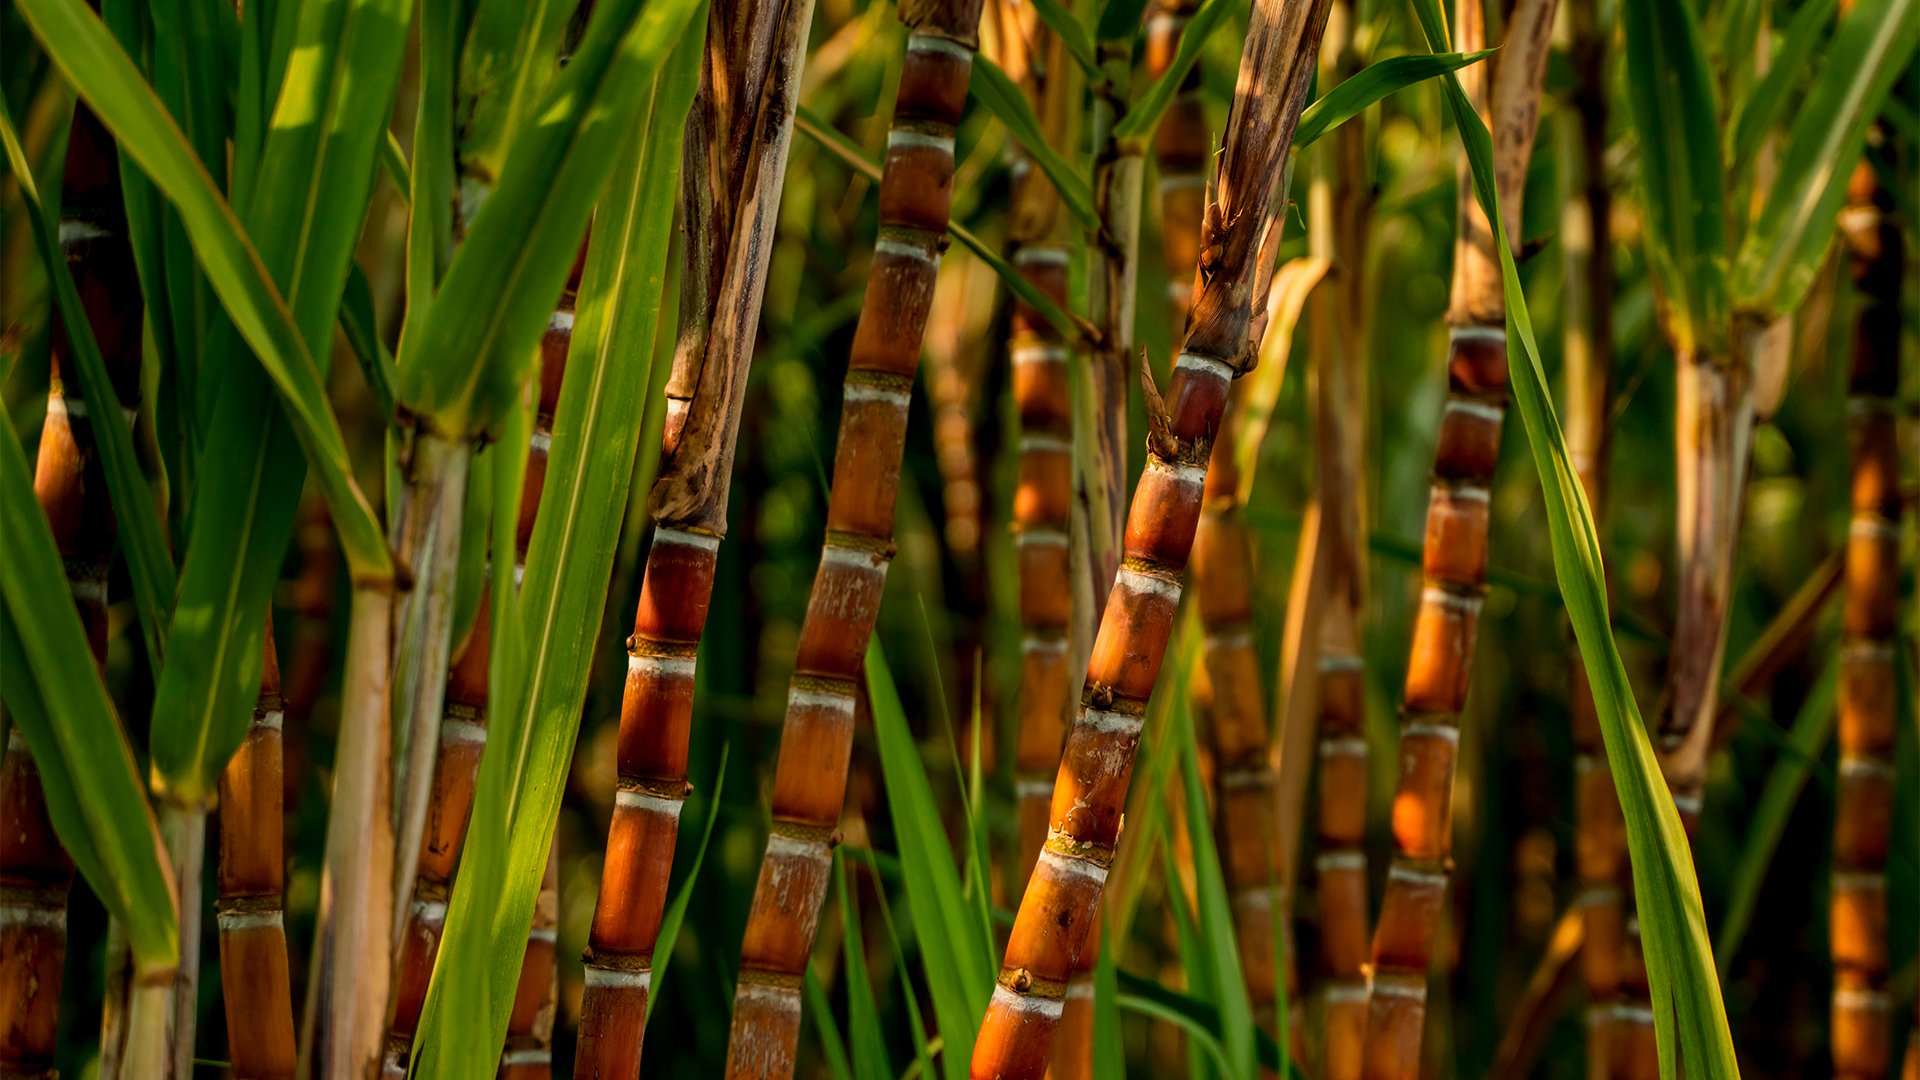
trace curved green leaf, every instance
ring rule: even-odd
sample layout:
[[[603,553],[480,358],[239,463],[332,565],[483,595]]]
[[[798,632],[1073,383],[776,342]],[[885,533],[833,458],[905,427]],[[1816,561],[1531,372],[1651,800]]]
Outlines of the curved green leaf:
[[[1207,40],[1222,24],[1228,14],[1239,10],[1239,4],[1233,0],[1203,0],[1182,31],[1173,61],[1168,68],[1139,98],[1112,132],[1113,141],[1119,148],[1143,151],[1161,119],[1178,94],[1187,75],[1198,61]]]
[[[1609,627],[1604,568],[1591,509],[1569,457],[1540,360],[1538,346],[1498,206],[1490,135],[1453,75],[1446,76],[1448,102],[1463,141],[1478,198],[1495,228],[1495,247],[1501,259],[1512,387],[1543,492],[1555,571],[1587,672],[1623,811],[1653,1000],[1663,1075],[1671,1080],[1677,1059],[1685,1059],[1688,1077],[1718,1079],[1739,1077],[1688,841],[1640,717],[1632,689]],[[1438,0],[1415,0],[1414,7],[1431,48],[1447,45],[1445,22]],[[1630,0],[1629,8],[1645,7],[1648,0]]]
[[[622,141],[617,169],[602,198],[582,281],[569,365],[557,411],[545,484],[519,598],[508,605],[512,590],[498,591],[490,731],[477,785],[469,835],[486,841],[469,843],[456,884],[415,1050],[414,1075],[438,1077],[491,1072],[502,1044],[515,983],[575,741],[644,412],[642,405],[658,326],[681,154],[681,118],[692,105],[706,25],[697,0],[650,3],[625,42],[618,76],[640,82],[640,124]]]
[[[1035,14],[1060,40],[1066,52],[1089,76],[1098,79],[1100,72],[1093,42],[1084,23],[1076,15],[1057,0],[1033,0]]]
[[[1783,33],[1780,48],[1771,58],[1767,71],[1748,94],[1742,95],[1732,103],[1731,140],[1727,150],[1730,172],[1740,176],[1752,167],[1762,141],[1775,122],[1788,99],[1790,89],[1801,85],[1807,71],[1808,59],[1826,40],[1822,30],[1837,8],[1838,0],[1810,0],[1797,11]]]
[[[0,550],[0,665],[0,687],[38,768],[54,827],[86,881],[125,928],[139,969],[153,974],[170,970],[179,960],[178,920],[171,873],[126,739],[101,679],[77,612],[67,591],[54,584],[67,579],[53,536],[33,493],[31,469],[10,422],[0,418]]]
[[[1398,90],[1485,59],[1497,51],[1489,49],[1471,53],[1415,54],[1394,57],[1371,64],[1340,83],[1325,95],[1317,99],[1302,112],[1294,139],[1296,151],[1303,148]]]

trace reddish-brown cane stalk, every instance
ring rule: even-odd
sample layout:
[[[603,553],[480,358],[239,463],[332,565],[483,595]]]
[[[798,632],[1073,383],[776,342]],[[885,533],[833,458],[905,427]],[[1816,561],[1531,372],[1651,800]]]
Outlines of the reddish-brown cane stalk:
[[[822,555],[801,631],[773,784],[771,835],[762,861],[742,947],[726,1073],[730,1077],[784,1077],[792,1072],[800,1022],[801,980],[811,949],[831,867],[831,844],[844,799],[857,693],[893,547],[892,534],[909,398],[940,252],[944,249],[954,163],[953,134],[966,100],[981,0],[916,0],[899,9],[909,33],[879,193],[880,233],[848,364]]]
[[[1072,968],[1083,952],[1119,835],[1120,821],[1146,704],[1165,654],[1200,511],[1207,463],[1233,378],[1251,362],[1249,332],[1257,296],[1258,258],[1325,23],[1327,0],[1261,0],[1254,8],[1220,166],[1217,195],[1204,220],[1197,296],[1165,402],[1150,394],[1149,464],[1135,491],[1124,540],[1124,557],[1097,634],[1082,701],[1056,777],[1051,832],[1017,916],[994,993],[974,1050],[970,1074],[979,1079],[1039,1077],[1045,1070]]]
[[[1369,994],[1368,976],[1370,924],[1365,843],[1367,819],[1367,745],[1365,737],[1365,673],[1360,637],[1366,593],[1364,429],[1366,417],[1364,385],[1366,307],[1364,281],[1370,199],[1366,190],[1365,132],[1350,123],[1333,132],[1317,156],[1308,202],[1309,243],[1313,253],[1330,261],[1327,279],[1311,298],[1314,331],[1311,336],[1319,538],[1315,549],[1326,564],[1316,666],[1318,799],[1314,811],[1316,840],[1315,883],[1319,912],[1323,1017],[1322,1075],[1328,1080],[1357,1080],[1361,1072]],[[1339,0],[1332,8],[1319,71],[1323,92],[1358,70],[1351,4]]]
[[[1567,282],[1565,354],[1566,405],[1563,415],[1570,457],[1598,521],[1604,517],[1607,498],[1612,352],[1613,271],[1609,229],[1611,197],[1606,168],[1606,38],[1598,24],[1595,0],[1573,0],[1570,6],[1571,58],[1576,80],[1571,99],[1577,117],[1568,155],[1580,186],[1569,199],[1562,215],[1562,244]],[[1571,726],[1575,746],[1576,900],[1584,925],[1579,964],[1587,992],[1587,1076],[1599,1080],[1610,1074],[1624,932],[1623,893],[1628,881],[1624,826],[1584,665],[1576,653],[1572,660],[1570,694]]]
[[[97,664],[104,667],[108,632],[107,576],[116,536],[113,510],[92,434],[90,410],[121,408],[130,418],[140,402],[141,295],[128,242],[115,149],[105,129],[84,105],[75,109],[66,155],[59,229],[61,245],[119,400],[108,403],[87,402],[63,376],[74,376],[67,329],[56,315],[51,331],[53,367],[34,475],[35,496],[48,519]],[[66,903],[74,868],[54,833],[37,770],[18,731],[10,731],[0,774],[0,1074],[52,1076],[66,940]]]
[[[247,736],[221,775],[219,793],[220,836],[216,914],[219,936],[221,992],[226,1015],[232,1072],[240,1080],[293,1080],[297,1065],[288,947],[284,926],[285,846],[281,675],[270,620],[264,638],[261,688]]]
[[[697,653],[711,598],[718,551],[725,531],[730,477],[812,11],[812,0],[768,1],[711,8],[706,63],[684,146],[681,213],[686,236],[680,328],[667,389],[668,407],[659,477],[649,495],[656,528],[646,556],[619,725],[617,790],[602,879],[588,944],[575,1077],[629,1079],[639,1071],[653,961],[684,801]]]
[[[500,1080],[547,1080],[552,1074],[552,1050],[557,1003],[558,839],[556,835],[543,876],[509,1019],[506,1044],[498,1074]]]
[[[482,587],[472,627],[450,665],[418,863],[398,947],[389,1035],[382,1063],[383,1077],[394,1080],[404,1079],[443,932],[453,877],[464,841],[486,734],[490,666],[492,605],[490,590]],[[530,438],[515,535],[514,581],[522,574],[543,487],[554,417],[571,340],[579,261],[575,273],[541,340],[538,397]]]
[[[1904,256],[1902,237],[1870,163],[1862,161],[1853,172],[1840,222],[1858,305],[1854,319],[1848,401],[1851,453],[1850,516],[1840,663],[1837,783],[1830,909],[1830,938],[1835,975],[1831,1001],[1832,1057],[1835,1077],[1874,1080],[1890,1075],[1892,1035],[1888,974],[1886,869],[1892,829],[1897,687],[1895,656],[1900,588],[1900,492],[1896,423]]]
[[[1507,395],[1505,315],[1501,273],[1490,225],[1474,199],[1463,159],[1460,170],[1460,219],[1450,311],[1449,391],[1436,448],[1423,551],[1423,585],[1404,688],[1399,773],[1391,818],[1395,849],[1373,943],[1373,983],[1368,1015],[1363,1075],[1371,1080],[1412,1080],[1420,1075],[1428,973],[1436,948],[1451,866],[1451,801],[1460,729],[1485,578],[1490,491]],[[1555,0],[1525,0],[1514,11],[1489,100],[1479,72],[1464,79],[1490,112],[1499,202],[1511,233],[1515,232],[1534,133]],[[1484,15],[1477,1],[1458,8],[1458,46],[1471,51],[1485,41]]]

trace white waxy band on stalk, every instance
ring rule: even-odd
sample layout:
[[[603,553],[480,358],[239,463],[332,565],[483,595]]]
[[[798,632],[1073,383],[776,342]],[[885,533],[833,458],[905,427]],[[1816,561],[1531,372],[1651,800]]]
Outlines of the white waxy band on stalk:
[[[1443,409],[1444,414],[1460,413],[1493,423],[1501,423],[1504,419],[1505,410],[1501,407],[1476,400],[1457,397],[1448,397]]]
[[[1894,542],[1899,539],[1900,529],[1896,523],[1874,514],[1858,514],[1852,517],[1849,527],[1849,537],[1856,539]]]
[[[553,943],[557,941],[557,929],[553,927],[535,927],[529,930],[528,940],[546,943]]]
[[[487,731],[484,725],[470,721],[454,719],[443,719],[441,727],[441,742],[446,743],[482,744],[486,742]]]
[[[678,819],[684,806],[684,800],[671,798],[645,791],[621,789],[616,792],[616,806],[623,808],[648,811],[668,818]]]
[[[1040,527],[1028,527],[1015,534],[1015,542],[1017,547],[1037,546],[1042,547],[1066,547],[1069,543],[1069,537],[1063,530]]]
[[[1267,786],[1271,785],[1275,778],[1272,772],[1261,764],[1221,770],[1219,774],[1219,782],[1223,788],[1232,789]]]
[[[1022,653],[1029,653],[1059,655],[1067,651],[1068,643],[1064,638],[1048,638],[1029,635],[1022,640]]]
[[[1892,663],[1895,654],[1893,644],[1888,641],[1867,641],[1857,640],[1843,643],[1839,653],[1843,662],[1865,662]]]
[[[1206,469],[1204,465],[1171,463],[1149,456],[1147,468],[1151,471],[1169,475],[1177,482],[1186,486],[1204,486],[1206,475]]]
[[[527,1048],[509,1051],[502,1055],[501,1062],[503,1066],[513,1066],[522,1065],[535,1066],[551,1064],[552,1054],[550,1049]]]
[[[822,558],[823,564],[834,564],[860,570],[877,571],[884,575],[888,567],[889,561],[886,556],[865,549],[829,542],[823,548]]]
[[[447,909],[447,903],[441,900],[421,899],[415,899],[411,906],[411,911],[414,918],[430,923],[444,921]]]
[[[1050,779],[1019,778],[1015,782],[1015,791],[1017,796],[1024,797],[1030,797],[1038,795],[1050,795],[1054,787],[1054,781]]]
[[[1188,352],[1182,352],[1176,361],[1175,370],[1183,370],[1212,376],[1229,383],[1235,375],[1234,369],[1224,361],[1214,358]]]
[[[1111,711],[1099,710],[1088,708],[1081,713],[1078,723],[1095,732],[1106,734],[1117,734],[1125,736],[1137,736],[1142,729],[1145,715]]]
[[[1251,632],[1243,629],[1216,634],[1208,634],[1205,639],[1205,646],[1211,650],[1222,650],[1250,648],[1253,642]]]
[[[1618,1004],[1614,1006],[1613,1015],[1615,1020],[1644,1025],[1652,1025],[1655,1019],[1653,1010],[1649,1007],[1624,1004]]]
[[[883,237],[874,242],[876,255],[885,255],[917,261],[933,266],[938,266],[938,257],[923,246]]]
[[[1390,977],[1382,976],[1375,979],[1371,992],[1377,996],[1393,997],[1424,1002],[1429,994],[1424,976],[1404,977]]]
[[[1109,873],[1108,868],[1086,859],[1069,856],[1053,850],[1043,848],[1038,860],[1058,874],[1078,877],[1092,881],[1097,885],[1104,885]]]
[[[108,237],[108,232],[89,222],[73,219],[62,219],[58,225],[58,242],[63,246],[74,244],[90,240]]]
[[[1698,794],[1674,794],[1673,799],[1676,810],[1682,813],[1690,813],[1697,814],[1702,808],[1702,796]]]
[[[1143,573],[1123,566],[1117,574],[1116,585],[1124,585],[1129,591],[1156,596],[1177,604],[1181,594],[1182,588],[1178,582],[1155,575]]]
[[[694,658],[645,655],[630,655],[628,665],[629,675],[638,675],[647,674],[659,676],[693,678],[696,672],[697,662]]]
[[[548,327],[549,332],[571,332],[575,324],[575,311],[564,309],[557,309],[552,314],[549,320]]]
[[[971,63],[973,52],[965,46],[951,39],[939,35],[923,33],[916,33],[909,36],[907,48],[909,52],[930,52],[945,55]]]
[[[1034,433],[1020,435],[1018,447],[1021,453],[1044,453],[1069,454],[1072,450],[1071,440],[1048,434]]]
[[[1367,1002],[1372,994],[1365,981],[1330,983],[1323,989],[1324,999],[1328,1004],[1354,1004]]]
[[[1439,485],[1432,486],[1430,498],[1446,497],[1454,501],[1486,503],[1490,502],[1490,491],[1486,487],[1474,484]]]
[[[256,929],[284,929],[283,912],[277,911],[218,913],[217,918],[218,929],[223,932],[233,932]]]
[[[1364,659],[1358,655],[1348,654],[1323,654],[1318,661],[1318,670],[1323,673],[1355,672],[1364,671],[1365,667]]]
[[[535,431],[529,435],[529,449],[545,454],[550,452],[551,448],[552,437],[550,433],[543,431]]]
[[[1091,998],[1094,993],[1092,980],[1088,978],[1076,977],[1069,981],[1065,996],[1070,999],[1080,999]]]
[[[70,592],[78,599],[104,603],[107,599],[107,585],[104,580],[93,578],[73,578],[69,577]]]
[[[1875,872],[1844,871],[1831,874],[1831,888],[1836,891],[1855,892],[1878,892],[1886,890],[1886,874]]]
[[[845,387],[844,398],[845,402],[881,402],[902,410],[906,409],[910,402],[910,391],[886,388],[865,383],[854,383]]]
[[[1459,741],[1460,733],[1458,728],[1452,725],[1434,723],[1422,721],[1409,721],[1402,726],[1402,737],[1417,736],[1435,738],[1456,745]]]
[[[1035,995],[1025,995],[1017,993],[1001,985],[996,985],[993,995],[993,1002],[1001,1008],[1019,1013],[1036,1014],[1056,1021],[1063,1011],[1064,999]]]
[[[1320,872],[1334,871],[1364,871],[1368,862],[1364,853],[1353,851],[1335,851],[1321,854],[1316,858],[1315,865]]]
[[[1507,339],[1506,330],[1502,327],[1473,326],[1450,327],[1450,341],[1457,342],[1496,343],[1504,345]]]
[[[954,148],[954,138],[949,135],[935,135],[922,132],[898,129],[892,129],[888,135],[888,150],[896,148],[931,149],[939,151],[951,156]]]
[[[1422,591],[1422,603],[1430,604],[1467,614],[1477,614],[1481,607],[1481,599],[1477,596],[1463,596],[1435,586],[1428,586]]]
[[[280,731],[283,725],[283,714],[282,710],[274,709],[254,718],[251,723],[251,729],[258,731]]]
[[[1447,875],[1443,873],[1418,869],[1395,863],[1389,870],[1389,878],[1412,885],[1430,888],[1444,888],[1447,883]]]
[[[51,907],[0,905],[0,926],[45,929],[64,931],[67,924],[65,907]]]
[[[1890,1007],[1890,996],[1884,991],[1853,988],[1836,988],[1833,993],[1832,999],[1834,1007],[1855,1011],[1887,1011]]]
[[[1352,736],[1320,740],[1318,753],[1323,757],[1348,756],[1365,758],[1368,752],[1368,746],[1364,738]]]
[[[770,834],[768,848],[768,857],[771,858],[777,855],[784,858],[813,858],[822,856],[827,850],[827,843],[824,839],[818,840],[805,839],[779,833]]]
[[[1838,766],[1839,775],[1844,778],[1855,779],[1892,779],[1895,771],[1890,763],[1871,757],[1848,755],[1842,757]]]
[[[1032,363],[1051,364],[1064,364],[1069,356],[1069,350],[1060,346],[1031,344],[1017,347],[1011,351],[1011,361],[1017,365]]]
[[[789,709],[818,709],[852,716],[855,710],[855,700],[852,694],[826,690],[795,687],[789,690],[788,705]]]
[[[654,543],[693,547],[708,551],[717,551],[720,544],[720,538],[707,534],[666,527],[660,527],[655,530]]]
[[[600,967],[589,964],[584,969],[585,984],[590,987],[601,987],[615,989],[637,989],[643,991],[650,989],[651,970],[637,971]]]
[[[1021,247],[1014,257],[1013,262],[1019,266],[1040,265],[1065,266],[1070,262],[1070,253],[1064,248],[1048,245]]]

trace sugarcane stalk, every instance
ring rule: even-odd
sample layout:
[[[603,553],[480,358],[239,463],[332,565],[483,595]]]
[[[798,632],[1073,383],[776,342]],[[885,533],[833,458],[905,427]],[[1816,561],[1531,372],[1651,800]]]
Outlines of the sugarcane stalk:
[[[1886,875],[1894,810],[1894,752],[1898,722],[1896,656],[1900,592],[1900,528],[1899,453],[1897,433],[1904,247],[1889,194],[1880,188],[1872,164],[1862,161],[1853,171],[1840,224],[1857,301],[1852,334],[1848,398],[1851,459],[1850,508],[1840,662],[1838,744],[1839,760],[1830,897],[1830,941],[1835,974],[1831,999],[1832,1057],[1836,1078],[1881,1078],[1891,1073],[1892,1019],[1888,990],[1887,893]]]
[[[392,1015],[383,1056],[383,1075],[391,1080],[404,1079],[444,928],[452,882],[464,841],[486,737],[493,609],[490,587],[482,587],[473,624],[450,667],[444,690],[443,718],[439,726],[416,872],[403,896],[406,905],[400,912]],[[513,582],[520,580],[543,489],[555,414],[571,342],[579,265],[576,261],[576,274],[563,294],[541,338],[537,396],[515,529]]]
[[[632,1077],[639,1071],[653,964],[682,809],[689,793],[687,762],[698,649],[711,600],[718,553],[726,528],[730,476],[786,165],[813,6],[811,0],[769,0],[729,13],[716,6],[710,14],[707,59],[684,145],[682,219],[686,237],[679,333],[666,389],[667,407],[660,473],[648,497],[656,527],[647,552],[623,692],[617,758],[619,781],[601,885],[589,936],[576,1077]]]
[[[1310,300],[1314,322],[1311,339],[1316,455],[1315,495],[1321,532],[1314,551],[1326,564],[1316,663],[1318,798],[1313,812],[1316,848],[1314,881],[1320,916],[1323,1022],[1321,1072],[1327,1080],[1358,1080],[1362,1066],[1369,997],[1369,916],[1366,847],[1368,754],[1365,729],[1365,670],[1361,642],[1366,592],[1364,429],[1366,416],[1364,328],[1367,324],[1364,283],[1369,199],[1365,190],[1365,131],[1351,123],[1330,134],[1325,150],[1315,156],[1307,209],[1310,251],[1329,260],[1328,279]],[[1327,90],[1357,70],[1350,2],[1335,0],[1321,56],[1320,83]]]
[[[498,1073],[500,1080],[547,1080],[552,1074],[552,1049],[557,1006],[558,838],[550,848],[510,1014],[506,1042]]]
[[[34,473],[34,493],[51,527],[96,664],[104,670],[108,631],[108,570],[116,540],[114,514],[93,434],[90,408],[121,408],[131,419],[140,404],[142,298],[128,241],[115,147],[91,109],[75,107],[64,165],[59,240],[119,400],[92,404],[62,377],[73,374],[68,329],[57,316],[51,328],[51,376]],[[53,830],[38,772],[18,731],[10,731],[0,774],[0,1019],[0,1074],[48,1075],[53,1070],[66,942],[66,906],[74,868]]]
[[[1039,1077],[1046,1068],[1073,966],[1084,949],[1119,836],[1120,819],[1147,703],[1165,654],[1202,504],[1207,464],[1233,378],[1254,360],[1248,337],[1257,303],[1258,260],[1326,19],[1327,3],[1262,0],[1254,7],[1221,162],[1217,194],[1204,219],[1197,296],[1166,398],[1149,392],[1149,460],[1129,510],[1122,563],[1101,620],[1079,709],[1056,780],[1050,834],[1018,913],[970,1067],[973,1077]]]
[[[1045,838],[1053,778],[1072,709],[1072,642],[1077,625],[1089,620],[1069,585],[1073,576],[1072,521],[1075,511],[1071,347],[1047,319],[1016,297],[1009,323],[1008,353],[1012,368],[1012,395],[1019,424],[1018,473],[1010,523],[1017,552],[1020,589],[1021,663],[1017,692],[1016,807],[1017,846],[1014,881],[1025,888],[1017,873],[1033,863]],[[1060,199],[1048,177],[1022,156],[1014,161],[1015,187],[1009,225],[1011,260],[1025,279],[1056,304],[1066,307],[1071,255],[1060,221]],[[1058,39],[1040,26],[1020,44],[1044,62],[1020,61],[1028,73],[1022,83],[1052,145],[1067,145],[1072,63]]]
[[[284,923],[285,849],[284,843],[283,704],[277,655],[270,623],[263,639],[263,672],[260,691],[246,738],[222,774],[219,788],[220,824],[216,914],[219,937],[221,989],[229,1034],[228,1056],[238,1080],[293,1080],[297,1067],[289,961]]]
[[[1470,188],[1463,154],[1460,166],[1460,216],[1449,319],[1448,395],[1436,447],[1423,550],[1423,585],[1404,688],[1399,773],[1393,811],[1394,852],[1373,944],[1374,979],[1369,1005],[1363,1075],[1372,1080],[1409,1080],[1420,1075],[1428,973],[1436,948],[1451,867],[1451,801],[1459,738],[1485,577],[1490,491],[1507,397],[1505,307],[1493,233]],[[1488,112],[1494,142],[1496,183],[1508,234],[1517,234],[1526,169],[1534,137],[1555,0],[1525,0],[1514,9],[1490,95],[1480,72],[1463,79],[1476,103]],[[1479,49],[1485,41],[1485,17],[1478,2],[1458,7],[1456,37],[1462,49]]]
[[[1608,236],[1611,199],[1606,162],[1607,103],[1605,81],[1606,38],[1598,23],[1595,0],[1573,0],[1569,7],[1570,51],[1574,72],[1573,117],[1562,158],[1580,187],[1571,190],[1560,220],[1565,280],[1565,410],[1562,415],[1570,458],[1598,522],[1603,520],[1607,503],[1612,354],[1613,266]],[[1569,707],[1575,752],[1576,901],[1583,923],[1579,965],[1586,990],[1587,1076],[1599,1080],[1610,1074],[1621,973],[1624,926],[1623,896],[1628,880],[1624,825],[1585,668],[1576,651],[1572,658]]]

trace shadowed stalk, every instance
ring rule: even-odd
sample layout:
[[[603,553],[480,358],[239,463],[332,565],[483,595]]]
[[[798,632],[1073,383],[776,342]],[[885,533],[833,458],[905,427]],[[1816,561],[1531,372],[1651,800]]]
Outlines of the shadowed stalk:
[[[1374,978],[1368,1013],[1363,1075],[1371,1080],[1412,1080],[1420,1075],[1429,969],[1438,946],[1451,867],[1453,784],[1480,606],[1485,587],[1490,491],[1508,393],[1505,302],[1493,230],[1474,197],[1463,153],[1459,171],[1459,226],[1449,313],[1448,394],[1436,446],[1423,549],[1423,582],[1404,688],[1398,778],[1391,819],[1395,846],[1373,944]],[[1551,0],[1523,0],[1509,18],[1507,40],[1491,78],[1478,66],[1462,70],[1461,82],[1490,118],[1499,200],[1509,235],[1517,234],[1555,3]],[[1456,39],[1461,50],[1480,50],[1485,40],[1485,17],[1478,1],[1458,7]]]
[[[556,836],[542,877],[507,1028],[507,1038],[498,1073],[500,1080],[547,1080],[552,1074],[552,1049],[558,1002],[557,934],[558,918],[558,845]]]
[[[667,407],[659,476],[648,497],[656,527],[646,555],[620,715],[617,765],[619,778],[602,879],[588,943],[576,1077],[632,1077],[639,1069],[652,973],[682,808],[691,789],[686,774],[697,658],[726,521],[731,472],[812,14],[812,0],[768,1],[710,8],[705,65],[684,141],[681,210],[685,237],[679,333],[666,389]]]
[[[801,631],[774,775],[771,836],[760,866],[742,948],[726,1068],[729,1078],[791,1076],[800,1025],[801,987],[831,869],[831,846],[845,795],[856,699],[893,545],[893,526],[910,393],[948,219],[954,163],[953,134],[966,100],[981,6],[980,0],[916,0],[898,12],[910,30],[878,195],[880,231],[848,363],[823,548]]]
[[[1891,1069],[1892,1021],[1888,990],[1887,869],[1894,811],[1894,748],[1897,726],[1896,642],[1900,600],[1900,498],[1897,424],[1904,246],[1888,193],[1880,189],[1873,166],[1862,160],[1852,174],[1840,224],[1857,299],[1847,400],[1851,450],[1850,523],[1847,543],[1840,665],[1837,782],[1830,906],[1830,939],[1835,974],[1831,1000],[1832,1060],[1836,1078],[1887,1077]]]
[[[0,1073],[37,1075],[53,1069],[66,943],[66,904],[75,869],[54,832],[37,770],[17,728],[10,728],[0,779],[0,1017]],[[75,109],[65,157],[59,239],[119,401],[97,404],[101,409],[122,408],[130,418],[140,401],[141,294],[129,245],[115,149],[107,131],[83,104]],[[95,661],[104,671],[108,636],[108,571],[116,543],[114,514],[92,430],[89,405],[81,396],[66,327],[56,314],[52,328],[52,370],[34,474],[34,494],[47,517]],[[149,993],[148,1004],[165,1004]]]
[[[490,683],[493,605],[490,589],[482,587],[473,625],[448,671],[416,872],[400,912],[392,1017],[383,1059],[383,1075],[392,1080],[405,1076],[444,927],[451,884],[465,838],[486,731]],[[553,425],[572,335],[579,264],[541,339],[537,402],[531,428],[515,531],[514,582],[524,574],[526,553],[542,494]]]
[[[293,1080],[297,1065],[288,950],[284,924],[285,852],[284,837],[285,803],[282,682],[270,623],[263,637],[263,672],[260,691],[247,736],[220,779],[220,833],[216,914],[219,936],[221,992],[229,1031],[228,1052],[234,1075],[245,1080]]]
[[[1253,362],[1248,339],[1264,276],[1257,266],[1302,103],[1313,74],[1327,2],[1262,0],[1254,7],[1220,166],[1217,194],[1204,219],[1197,295],[1166,399],[1149,392],[1149,460],[1129,511],[1122,563],[1100,622],[1080,707],[1056,779],[1050,833],[1016,920],[970,1066],[973,1077],[1039,1077],[1045,1071],[1075,961],[1088,946],[1094,915],[1119,837],[1121,817],[1146,709],[1172,634],[1183,575],[1197,528],[1209,458],[1232,380]]]
[[[1606,514],[1613,344],[1613,271],[1609,227],[1611,196],[1607,173],[1606,33],[1598,23],[1597,0],[1572,0],[1569,6],[1570,50],[1575,82],[1571,95],[1574,114],[1563,142],[1568,197],[1561,216],[1566,332],[1564,342],[1566,400],[1563,423],[1571,460],[1599,524]],[[1583,924],[1579,966],[1586,990],[1587,1077],[1602,1080],[1610,1074],[1624,929],[1623,895],[1629,883],[1624,825],[1584,664],[1576,653],[1572,660],[1569,707],[1575,748],[1576,902]]]
[[[1091,620],[1088,611],[1076,610],[1071,529],[1075,510],[1071,347],[1052,323],[1022,300],[1013,299],[1007,352],[1011,367],[1012,396],[1019,424],[1017,477],[1010,524],[1018,559],[1021,665],[1017,690],[1016,811],[1017,848],[1012,880],[1024,890],[1023,872],[1033,863],[1045,839],[1052,780],[1072,710],[1072,643],[1087,636],[1077,628]],[[1025,279],[1055,304],[1066,308],[1072,253],[1062,226],[1059,197],[1048,177],[1022,156],[1013,166],[1015,188],[1009,214],[1010,260]],[[1041,26],[1014,40],[1033,55],[1019,62],[1027,70],[1021,84],[1051,146],[1070,146],[1069,105],[1080,101],[1074,67],[1059,39]]]
[[[1328,279],[1310,300],[1313,323],[1311,338],[1316,457],[1315,489],[1321,534],[1314,551],[1327,563],[1316,661],[1318,716],[1315,752],[1319,793],[1313,816],[1316,841],[1314,876],[1319,912],[1323,1003],[1321,1075],[1327,1080],[1358,1080],[1361,1072],[1369,994],[1369,915],[1366,847],[1368,762],[1365,734],[1365,673],[1361,637],[1366,604],[1365,329],[1368,318],[1364,275],[1371,199],[1366,188],[1365,131],[1359,124],[1347,124],[1332,132],[1324,148],[1315,155],[1307,211],[1310,251],[1329,261]],[[1351,3],[1335,0],[1321,57],[1320,84],[1323,94],[1358,70]]]

